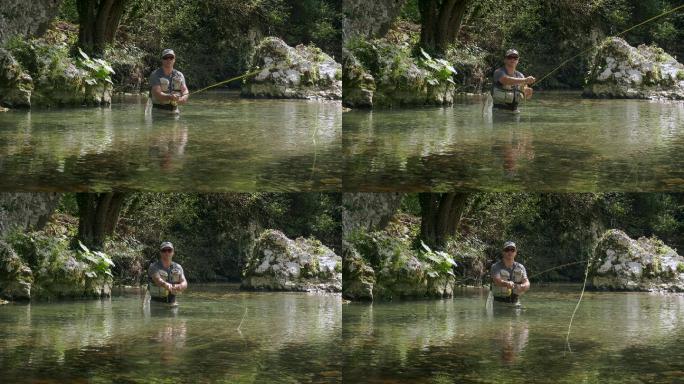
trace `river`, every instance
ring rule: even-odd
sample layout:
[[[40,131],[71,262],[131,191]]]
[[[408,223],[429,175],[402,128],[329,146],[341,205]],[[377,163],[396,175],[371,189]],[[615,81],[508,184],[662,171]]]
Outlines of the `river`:
[[[566,338],[569,321],[582,289],[577,284],[533,289],[522,299],[523,309],[517,310],[498,304],[490,312],[486,308],[487,290],[464,289],[457,292],[454,299],[345,305],[343,313],[344,382],[392,383],[684,383],[684,296],[635,293],[587,292],[576,314],[567,345]]]
[[[15,191],[100,191],[121,190],[152,191],[280,191],[339,190],[341,186],[341,125],[342,115],[340,102],[323,101],[243,99],[233,92],[209,92],[192,97],[188,105],[182,107],[179,117],[156,111],[150,116],[145,115],[145,96],[119,96],[109,108],[86,108],[14,110],[0,114],[0,190]]]
[[[495,112],[489,116],[483,116],[482,102],[473,98],[461,99],[452,107],[435,107],[396,109],[354,110],[343,114],[343,145],[345,160],[343,187],[345,191],[446,191],[455,189],[477,191],[591,192],[596,191],[684,191],[684,157],[679,155],[684,149],[684,101],[614,100],[582,99],[578,92],[539,92],[532,100],[521,106],[521,113]]]
[[[235,285],[193,285],[179,298],[180,306],[174,309],[157,304],[145,307],[137,292],[125,292],[110,299],[54,302],[35,302],[28,304],[9,304],[0,306],[0,382],[11,383],[39,382],[44,383],[81,382],[104,383],[184,383],[207,382],[232,383],[337,383],[341,381],[341,354],[340,349],[342,300],[339,295],[320,295],[300,293],[264,293],[239,291]]]

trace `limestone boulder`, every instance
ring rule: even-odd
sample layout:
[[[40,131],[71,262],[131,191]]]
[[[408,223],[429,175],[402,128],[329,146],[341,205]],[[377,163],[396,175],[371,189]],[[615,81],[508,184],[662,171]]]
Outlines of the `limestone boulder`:
[[[342,258],[335,254],[332,250],[315,239],[301,237],[294,240],[290,239],[280,231],[268,229],[264,231],[255,242],[254,248],[243,273],[242,288],[257,290],[321,292],[340,292],[342,288]]]

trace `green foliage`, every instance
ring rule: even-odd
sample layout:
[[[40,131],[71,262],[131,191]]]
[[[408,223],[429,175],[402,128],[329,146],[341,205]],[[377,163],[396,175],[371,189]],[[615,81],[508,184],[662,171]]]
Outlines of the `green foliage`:
[[[78,244],[80,248],[80,251],[76,253],[79,259],[87,261],[91,266],[90,270],[85,271],[86,276],[93,278],[104,275],[111,277],[114,277],[109,269],[115,265],[109,256],[103,252],[89,250],[84,244],[79,241]]]
[[[679,263],[677,266],[677,272],[682,273],[684,273],[684,263]]]
[[[78,50],[81,57],[76,62],[79,67],[87,71],[88,77],[84,80],[90,85],[95,85],[102,82],[106,82],[110,84],[113,84],[111,77],[115,72],[108,62],[99,58],[92,59],[84,52],[79,47]]]
[[[431,76],[427,80],[428,83],[432,85],[437,85],[442,82],[446,81],[455,85],[453,77],[457,72],[453,66],[446,60],[438,58],[434,59],[426,52],[421,47],[421,52],[422,58],[417,62],[422,66],[430,71]]]
[[[446,274],[454,276],[453,268],[457,266],[457,264],[454,260],[448,253],[441,251],[435,251],[431,249],[425,243],[421,241],[421,245],[422,249],[418,251],[419,259],[428,263],[431,267],[433,269],[427,272],[429,276],[434,278],[442,274]]]

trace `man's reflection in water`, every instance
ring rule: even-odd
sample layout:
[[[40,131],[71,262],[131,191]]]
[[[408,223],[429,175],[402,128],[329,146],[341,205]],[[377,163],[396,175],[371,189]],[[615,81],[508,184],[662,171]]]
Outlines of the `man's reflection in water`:
[[[182,168],[182,161],[173,161],[183,159],[188,139],[188,131],[187,126],[178,115],[167,115],[157,116],[153,113],[154,119],[154,124],[151,124],[152,118],[148,120],[148,127],[151,127],[150,133],[151,135],[148,153],[150,157],[158,159],[161,171],[172,171],[178,168]]]
[[[528,343],[529,331],[527,322],[514,319],[510,319],[509,321],[503,323],[499,329],[495,337],[495,341],[501,351],[501,358],[504,363],[514,363],[519,355],[524,349]]]
[[[185,348],[185,344],[187,337],[187,330],[186,319],[178,318],[179,307],[172,307],[159,303],[151,303],[149,297],[143,298],[143,312],[146,323],[150,324],[154,329],[151,339],[161,345],[158,349],[160,360],[164,365],[169,365],[177,362],[180,357],[180,352]]]
[[[498,139],[492,147],[496,157],[501,158],[502,162],[503,172],[505,179],[510,179],[515,178],[518,174],[519,162],[521,159],[528,160],[534,159],[535,155],[532,134],[520,127],[520,115],[508,113],[504,116],[495,117],[499,114],[494,113],[494,122],[500,120],[501,124],[511,125],[507,134],[502,134],[502,138]]]

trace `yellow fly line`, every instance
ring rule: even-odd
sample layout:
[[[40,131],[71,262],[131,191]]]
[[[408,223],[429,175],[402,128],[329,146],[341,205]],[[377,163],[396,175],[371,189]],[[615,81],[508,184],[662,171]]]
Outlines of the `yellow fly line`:
[[[634,29],[652,21],[677,11],[684,8],[684,4],[683,4],[648,19],[625,30],[610,37],[618,37],[625,34]],[[555,72],[563,66],[569,62],[582,55],[594,49],[594,47],[589,47],[591,48],[586,49],[564,61],[559,65],[539,79],[534,82],[538,84],[543,80]]]
[[[246,73],[242,75],[228,79],[200,89],[188,93],[188,95],[193,95],[207,90],[212,88],[238,80],[257,75],[259,73],[263,70],[259,69],[254,71]]]

